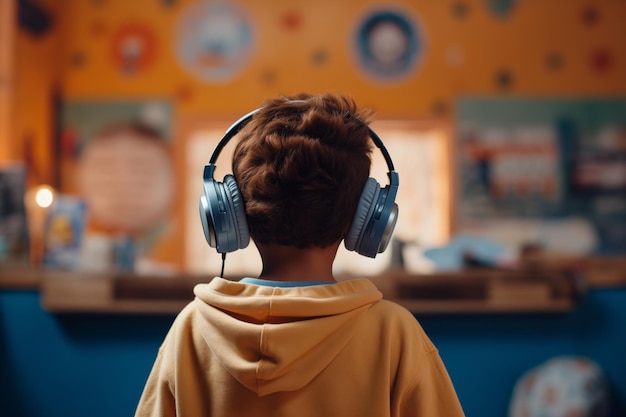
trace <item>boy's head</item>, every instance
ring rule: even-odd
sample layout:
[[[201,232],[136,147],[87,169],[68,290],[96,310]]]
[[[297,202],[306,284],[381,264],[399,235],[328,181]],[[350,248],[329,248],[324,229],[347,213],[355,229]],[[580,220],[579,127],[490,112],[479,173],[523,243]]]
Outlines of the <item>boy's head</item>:
[[[271,245],[275,244],[301,248],[326,247],[340,241],[348,231],[363,187],[369,176],[371,145],[368,125],[374,114],[368,109],[359,109],[351,98],[335,94],[311,95],[301,94],[296,96],[276,98],[268,101],[242,130],[233,157],[233,172],[244,201],[250,235],[258,244]]]

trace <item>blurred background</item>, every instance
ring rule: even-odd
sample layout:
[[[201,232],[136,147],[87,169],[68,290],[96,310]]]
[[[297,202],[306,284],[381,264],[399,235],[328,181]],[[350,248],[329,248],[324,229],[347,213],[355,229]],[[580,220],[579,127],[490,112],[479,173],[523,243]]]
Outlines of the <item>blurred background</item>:
[[[400,178],[398,227],[388,250],[372,260],[341,249],[334,269],[340,279],[368,275],[386,295],[411,309],[439,348],[468,416],[626,416],[626,179],[626,2],[621,0],[394,0],[297,1],[87,0],[0,0],[0,411],[7,416],[132,415],[158,347],[177,311],[192,297],[191,286],[219,274],[222,260],[205,242],[197,215],[203,168],[230,124],[274,95],[333,91],[352,95],[360,105],[377,111],[373,127],[388,148]],[[225,275],[234,278],[259,273],[260,261],[253,245],[226,257]],[[219,155],[216,180],[229,173],[233,141]],[[384,186],[388,169],[378,152],[374,152],[372,174]]]

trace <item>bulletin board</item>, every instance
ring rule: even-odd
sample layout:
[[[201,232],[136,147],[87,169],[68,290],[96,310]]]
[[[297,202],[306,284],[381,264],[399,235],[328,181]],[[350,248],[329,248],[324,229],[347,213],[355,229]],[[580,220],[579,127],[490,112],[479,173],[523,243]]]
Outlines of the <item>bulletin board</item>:
[[[62,102],[59,115],[61,130],[58,138],[60,180],[61,192],[84,199],[87,206],[87,233],[115,236],[130,236],[138,247],[138,254],[164,262],[176,263],[178,254],[172,247],[177,230],[172,219],[173,206],[176,199],[176,178],[175,153],[172,141],[172,106],[168,101],[157,99],[133,100],[97,100],[81,99]]]
[[[617,254],[626,252],[626,99],[570,99],[494,98],[466,98],[457,102],[457,129],[455,136],[458,194],[456,218],[458,230],[480,234],[515,245],[537,243],[555,251],[578,254]]]

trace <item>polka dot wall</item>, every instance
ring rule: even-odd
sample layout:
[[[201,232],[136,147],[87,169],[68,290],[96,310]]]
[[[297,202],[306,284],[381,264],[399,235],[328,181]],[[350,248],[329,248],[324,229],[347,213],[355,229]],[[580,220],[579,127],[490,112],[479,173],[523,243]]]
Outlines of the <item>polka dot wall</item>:
[[[172,97],[184,112],[215,111],[236,113],[256,105],[267,96],[279,93],[332,90],[351,93],[384,114],[403,116],[439,117],[452,109],[456,97],[468,95],[610,95],[626,93],[626,35],[626,1],[610,1],[467,0],[378,2],[372,1],[274,1],[270,3],[243,1],[222,3],[221,32],[210,33],[212,11],[199,5],[204,3],[180,0],[140,0],[133,2],[118,0],[73,1],[63,12],[64,54],[66,63],[63,78],[63,90],[67,96],[132,95],[155,95]],[[199,45],[192,65],[184,63],[180,51],[190,47],[191,37],[185,38],[180,24],[204,26],[202,31],[192,32]],[[206,76],[212,64],[215,75],[221,70],[225,76]],[[184,19],[195,12],[194,22]],[[199,75],[201,66],[206,75]]]

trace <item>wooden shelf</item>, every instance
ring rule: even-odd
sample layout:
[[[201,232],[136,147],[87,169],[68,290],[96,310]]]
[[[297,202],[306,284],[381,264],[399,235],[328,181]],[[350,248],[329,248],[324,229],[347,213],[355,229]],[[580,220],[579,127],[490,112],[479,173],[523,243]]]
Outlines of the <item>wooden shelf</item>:
[[[572,310],[576,304],[573,300],[530,301],[526,300],[522,302],[505,304],[488,302],[479,300],[475,301],[445,301],[437,300],[433,301],[421,300],[396,299],[394,301],[411,311],[418,314],[510,314],[555,313],[565,313]]]
[[[468,270],[461,272],[418,275],[399,271],[392,271],[372,279],[381,290],[385,298],[394,301],[417,314],[435,314],[560,313],[572,310],[585,290],[569,275],[562,271],[546,270],[532,273],[516,271],[478,270]],[[8,270],[4,269],[0,271],[0,288],[34,288],[40,290],[43,308],[54,313],[92,313],[175,314],[193,299],[193,288],[196,284],[209,281],[212,277],[193,275],[161,276],[141,276],[129,274],[100,274],[62,271],[19,269]]]
[[[460,272],[428,274],[422,275],[408,274],[402,271],[390,274],[387,278],[393,282],[392,291],[386,292],[386,298],[391,299],[414,313],[428,314],[485,313],[560,313],[572,310],[582,295],[582,289],[572,277],[563,271],[546,271],[530,274],[519,271],[514,271],[483,269],[477,269]]]
[[[554,313],[567,312],[575,307],[578,296],[574,288],[562,277],[524,277],[518,274],[497,273],[482,271],[473,271],[468,273],[419,275],[396,272],[374,278],[374,282],[386,282],[380,286],[386,299],[394,301],[417,314],[498,313]],[[182,276],[170,277],[102,274],[86,274],[71,272],[42,272],[40,285],[43,308],[54,313],[90,313],[175,314],[193,299],[193,288],[196,284],[209,281],[212,277],[200,276]]]
[[[193,299],[193,288],[197,283],[206,282],[209,278],[204,277],[182,276],[171,277],[92,274],[81,275],[71,273],[65,274],[46,275],[42,281],[42,304],[47,311],[58,313],[87,313],[176,314]]]
[[[42,270],[31,268],[27,266],[10,266],[2,265],[0,271],[0,289],[38,289],[39,287],[42,276]]]

